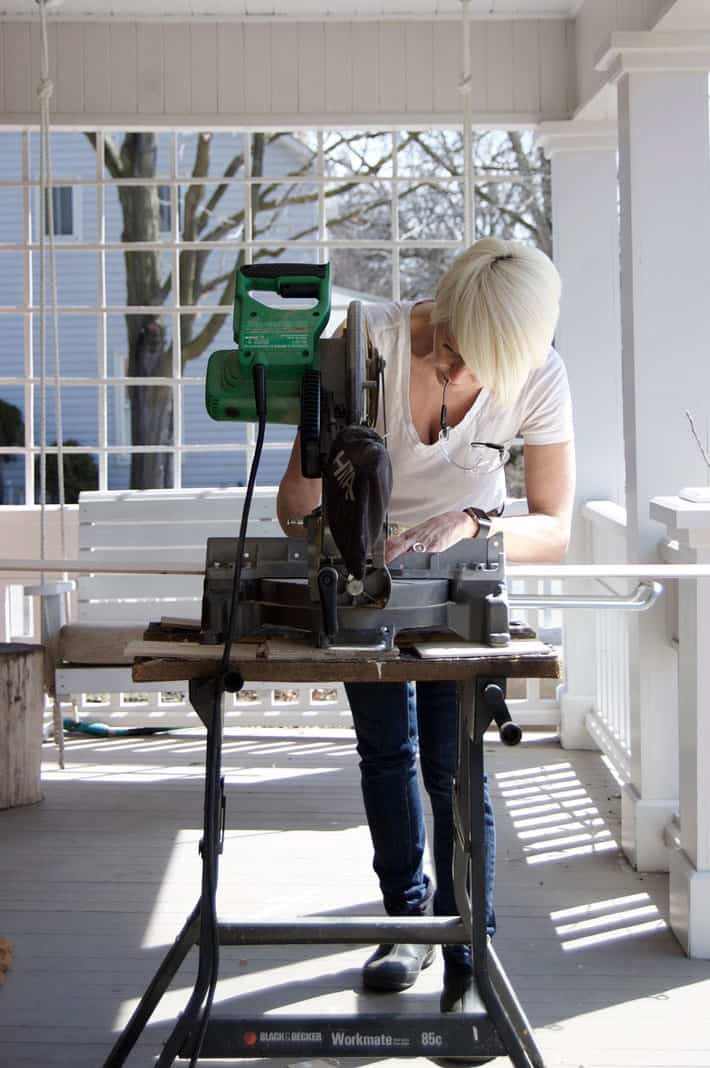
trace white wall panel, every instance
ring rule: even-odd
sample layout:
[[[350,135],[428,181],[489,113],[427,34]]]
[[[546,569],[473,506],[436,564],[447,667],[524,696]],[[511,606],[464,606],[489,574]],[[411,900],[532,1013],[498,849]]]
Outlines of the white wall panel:
[[[64,21],[49,26],[51,56],[60,56],[53,118],[64,123],[102,122],[114,116],[119,123],[152,121],[169,124],[189,124],[193,118],[240,126],[271,121],[275,125],[327,122],[328,115],[353,116],[356,122],[452,122],[460,116],[461,23],[457,20],[253,22],[181,21]],[[572,23],[562,20],[471,20],[472,109],[475,122],[531,122],[566,118],[570,98],[568,70]],[[3,82],[0,122],[34,122],[37,112],[34,89],[39,75],[39,43],[36,22],[2,22]],[[601,32],[599,18],[588,15],[577,36],[587,53]],[[598,0],[608,14],[617,0]],[[661,0],[639,0],[646,7]]]
[[[245,9],[250,16],[269,16],[274,14],[275,10],[275,5],[274,0],[249,0],[248,9],[245,4]]]
[[[487,60],[488,94],[488,110],[496,114],[503,113],[514,114],[514,106],[513,23],[509,22],[487,24],[488,51]]]
[[[220,114],[241,115],[244,111],[244,30],[240,23],[225,23],[218,27],[217,36],[218,64],[218,109]]]
[[[295,28],[293,24],[274,23],[271,27],[271,62],[270,66],[271,84],[271,108],[276,114],[292,112],[297,106],[298,96],[298,53],[295,47]]]
[[[379,36],[377,23],[371,22],[358,22],[351,25],[354,73],[353,84],[353,109],[355,113],[376,113],[378,109],[379,93]]]
[[[3,62],[5,90],[5,107],[10,111],[23,110],[32,111],[36,110],[34,101],[36,82],[32,83],[30,79],[30,28],[27,22],[5,22]]]
[[[523,112],[529,110],[539,111],[540,105],[540,36],[542,29],[540,22],[513,22],[512,27],[513,43],[513,66],[514,76],[512,80],[513,94],[513,107],[516,112]]]
[[[167,113],[188,114],[190,106],[190,86],[189,82],[190,62],[190,47],[189,28],[184,24],[172,24],[164,26],[164,106]]]
[[[489,44],[487,28],[484,22],[476,22],[471,25],[470,41],[471,87],[472,111],[477,114],[488,112],[488,52]],[[461,60],[451,55],[451,69],[455,73],[457,84],[460,78]],[[462,109],[462,103],[459,99],[458,109]],[[458,51],[460,54],[461,46],[459,39]],[[458,26],[459,38],[461,31]]]
[[[434,99],[433,82],[434,64],[432,24],[423,22],[408,22],[405,30],[406,64],[407,108],[408,112],[432,112]]]
[[[391,111],[406,112],[406,51],[405,26],[400,23],[380,23],[379,79],[380,83],[380,110],[386,113]]]
[[[57,111],[76,113],[84,110],[83,85],[83,72],[82,65],[76,63],[76,55],[85,56],[84,27],[82,23],[58,23],[55,28],[57,49],[56,58],[56,85]]]
[[[440,19],[433,26],[432,60],[435,73],[433,77],[433,112],[447,112],[454,113],[462,108],[462,99],[458,89],[460,73],[461,31],[459,23]]]
[[[138,109],[141,114],[161,114],[164,110],[164,99],[165,77],[163,49],[164,41],[163,27],[157,23],[145,23],[140,26],[137,36],[137,75]]]
[[[326,111],[347,114],[353,111],[353,47],[351,23],[325,23],[325,41],[326,97]]]
[[[137,51],[136,47],[137,31],[137,24],[116,22],[111,25],[109,63],[111,82],[111,110],[113,114],[135,114],[138,118],[137,101]],[[82,62],[84,57],[77,57],[77,62]]]
[[[556,111],[561,118],[573,109],[575,99],[574,70],[574,34],[572,22],[546,21],[540,25],[539,39],[540,55],[540,110],[542,115],[554,115]]]
[[[299,86],[298,111],[305,114],[313,114],[325,111],[326,88],[325,83],[325,40],[323,24],[301,23],[297,25],[295,40],[298,48],[299,64]]]
[[[191,60],[190,64],[191,112],[196,115],[209,115],[217,113],[217,23],[192,23],[190,27],[190,42]]]
[[[257,115],[270,114],[272,110],[272,67],[271,38],[272,28],[268,23],[245,24],[244,29],[244,105],[247,113]]]
[[[110,113],[111,103],[110,74],[109,56],[110,52],[110,27],[104,23],[87,23],[84,28],[84,59],[83,64],[84,86],[84,107],[89,113],[104,114]]]

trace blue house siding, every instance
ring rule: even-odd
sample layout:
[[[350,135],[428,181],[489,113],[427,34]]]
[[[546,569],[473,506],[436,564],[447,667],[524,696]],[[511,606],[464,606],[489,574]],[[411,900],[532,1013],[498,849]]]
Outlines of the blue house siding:
[[[100,404],[103,391],[106,397],[106,442],[109,447],[130,447],[131,431],[127,386],[113,380],[127,374],[126,313],[99,314],[101,253],[81,246],[99,242],[96,153],[86,136],[77,132],[52,132],[52,172],[55,183],[65,179],[73,194],[73,233],[55,238],[58,307],[74,309],[58,315],[63,439],[78,442],[95,456],[100,443]],[[246,483],[248,454],[223,448],[248,443],[246,426],[213,422],[205,412],[203,383],[210,351],[234,347],[231,306],[223,312],[221,329],[206,351],[185,365],[174,396],[180,407],[183,445],[212,445],[215,451],[183,452],[181,479],[183,486],[227,486]],[[0,305],[12,309],[40,302],[40,255],[32,254],[31,293],[25,293],[24,198],[23,188],[0,188],[0,244],[17,244],[17,250],[0,250]],[[314,196],[314,200],[256,216],[254,236],[280,258],[300,262],[316,262],[318,252],[307,244],[282,252],[277,242],[317,228],[317,186],[299,181],[298,194]],[[3,383],[1,378],[25,376],[24,315],[3,313],[0,317],[0,399],[16,405],[26,419],[23,387]],[[287,462],[296,428],[270,425],[258,475],[259,484],[278,483]],[[264,177],[273,181],[305,166],[309,154],[292,136],[284,135],[268,146],[264,162]],[[104,252],[106,304],[118,308],[126,303],[125,256],[147,254],[129,250]],[[179,210],[178,237],[182,226],[183,203],[195,157],[197,134],[187,132],[177,134],[177,169]],[[244,134],[218,131],[211,138],[210,178],[218,179],[236,153],[244,150]],[[56,442],[53,324],[50,313],[46,318],[46,441]],[[22,181],[22,134],[0,133],[0,181]],[[113,243],[123,240],[123,218],[117,185],[103,185],[106,241]],[[1,465],[5,502],[20,503],[24,493],[24,460],[20,457]],[[244,237],[241,225],[208,258],[209,277],[232,271],[238,254],[229,242]],[[129,488],[130,455],[127,451],[108,455],[108,484],[111,489]],[[160,238],[167,246],[160,255],[162,277],[167,277],[175,263],[170,245],[174,228],[167,206],[175,198],[159,193],[166,206]],[[157,133],[156,187],[170,182],[170,133]],[[243,208],[244,186],[236,185],[226,191],[208,227]],[[202,309],[195,313],[194,336],[217,311],[219,285],[202,297]],[[176,328],[174,286],[159,309],[169,344]],[[29,188],[32,241],[39,242],[39,188]],[[32,315],[33,375],[40,374],[40,317]],[[30,178],[39,178],[39,135],[31,133],[29,154]],[[80,381],[102,377],[102,333],[105,319],[107,389]],[[39,387],[35,387],[34,442],[40,444]],[[344,307],[333,308],[332,327],[343,319]],[[207,201],[219,183],[209,181],[203,203]],[[46,302],[52,302],[47,262]],[[118,146],[123,135],[116,133],[112,138]]]
[[[0,315],[0,376],[24,377],[24,316],[16,314]],[[15,243],[20,247],[24,241],[24,201],[22,188],[0,187],[0,243]],[[0,305],[15,308],[24,304],[24,254],[19,251],[0,251]],[[0,444],[0,504],[25,504],[25,458],[3,456]],[[19,132],[11,131],[0,138],[0,181],[20,181],[22,177],[22,137]],[[22,386],[0,384],[0,399],[17,407],[25,418],[24,390]]]

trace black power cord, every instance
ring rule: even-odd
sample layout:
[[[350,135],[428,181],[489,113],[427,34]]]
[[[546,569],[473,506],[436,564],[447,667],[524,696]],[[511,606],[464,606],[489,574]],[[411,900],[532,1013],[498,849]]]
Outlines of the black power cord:
[[[245,495],[238,538],[225,641],[215,686],[215,694],[211,735],[212,743],[209,763],[212,768],[212,778],[206,783],[205,806],[205,834],[203,842],[203,888],[202,901],[208,913],[201,922],[201,934],[209,929],[211,952],[209,968],[209,984],[195,1047],[190,1063],[190,1068],[195,1068],[201,1053],[213,1003],[219,973],[219,936],[216,901],[219,842],[219,827],[215,826],[220,815],[221,769],[220,762],[222,726],[221,721],[221,706],[224,693],[234,689],[234,679],[230,679],[230,657],[239,598],[241,570],[250,508],[265,435],[267,410],[265,367],[257,363],[253,367],[253,379],[258,425],[257,438]]]

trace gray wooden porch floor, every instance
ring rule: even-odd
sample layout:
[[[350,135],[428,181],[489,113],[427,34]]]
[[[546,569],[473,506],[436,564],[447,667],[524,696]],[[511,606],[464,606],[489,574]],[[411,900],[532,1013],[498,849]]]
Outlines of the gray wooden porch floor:
[[[14,962],[0,991],[0,1064],[5,1068],[98,1068],[198,896],[203,757],[203,739],[184,735],[142,740],[69,740],[66,771],[57,770],[47,745],[43,803],[1,813],[0,935],[14,943]],[[619,790],[597,753],[562,751],[549,736],[530,736],[516,751],[487,744],[487,761],[498,819],[497,949],[536,1031],[549,1068],[710,1067],[710,962],[687,961],[666,925],[667,878],[632,872],[619,850]],[[257,729],[228,734],[224,755],[227,790],[227,832],[220,879],[220,919],[248,916],[273,919],[317,913],[368,914],[381,912],[361,803],[352,735],[346,731]],[[441,972],[439,959],[406,994],[372,997],[360,989],[359,968],[369,948],[308,947],[224,948],[214,1012],[273,1012],[436,1011]],[[150,1065],[191,987],[196,957],[191,953],[127,1064]],[[290,1059],[269,1061],[277,1068],[306,1062]],[[386,1067],[429,1061],[380,1060]],[[352,1057],[345,1064],[373,1063]]]

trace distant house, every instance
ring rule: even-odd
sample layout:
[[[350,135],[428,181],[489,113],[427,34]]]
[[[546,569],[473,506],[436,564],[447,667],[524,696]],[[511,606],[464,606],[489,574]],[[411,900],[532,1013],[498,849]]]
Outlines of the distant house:
[[[108,245],[122,241],[123,219],[117,184],[97,182],[97,158],[93,147],[83,134],[54,132],[52,138],[52,172],[56,185],[52,197],[55,225],[63,440],[74,439],[96,459],[99,443],[118,448],[131,445],[131,426],[127,384],[119,380],[127,374],[125,249],[100,251],[100,196],[103,200],[104,240]],[[249,444],[249,429],[241,424],[214,423],[205,412],[202,384],[210,351],[234,346],[230,311],[208,350],[187,364],[175,399],[180,408],[174,425],[181,428],[181,485],[186,486],[224,486],[244,483],[247,475],[247,449],[189,451],[191,446]],[[17,181],[17,187],[5,187],[0,198],[0,245],[17,244],[17,252],[0,253],[0,304],[17,309],[38,307],[40,299],[39,254],[33,254],[30,282],[24,283],[25,203],[23,199],[20,132],[1,134],[0,181]],[[168,133],[158,133],[156,179],[160,204],[160,239],[165,241],[164,274],[172,268],[174,233],[180,234],[184,197],[191,176],[196,134],[179,134],[175,174],[172,178]],[[18,407],[25,420],[25,386],[2,381],[3,377],[23,378],[26,373],[23,314],[0,314],[0,399]],[[268,247],[295,235],[318,231],[318,202],[291,203],[264,223],[264,233],[254,235]],[[307,166],[309,156],[298,138],[285,136],[268,145],[262,173],[273,181]],[[287,462],[294,431],[291,427],[271,426],[260,468],[259,483],[277,483]],[[20,455],[2,463],[1,504],[24,503],[25,463]],[[51,319],[46,320],[47,339],[46,439],[48,444],[56,442],[54,363]],[[211,147],[210,178],[219,179],[233,154],[240,134],[215,133]],[[129,487],[130,453],[119,451],[108,455],[108,487],[114,490]],[[228,272],[234,264],[233,241],[226,237],[223,247],[210,252],[210,274]],[[342,321],[350,299],[375,299],[344,290],[332,291],[333,314],[327,332]],[[32,242],[39,242],[39,187],[30,185],[28,201]],[[218,211],[226,216],[242,207],[244,186],[235,184],[223,197]],[[40,315],[31,315],[34,377],[40,375]],[[177,327],[174,287],[161,309],[170,337]],[[283,251],[279,258],[315,262],[318,252],[305,246]],[[39,179],[39,136],[30,135],[30,180]],[[40,389],[36,386],[34,408],[34,444],[40,442]],[[211,312],[217,297],[209,295],[212,305],[197,313],[202,322]],[[176,227],[172,214],[175,202],[179,215]],[[52,300],[47,278],[46,301]]]

